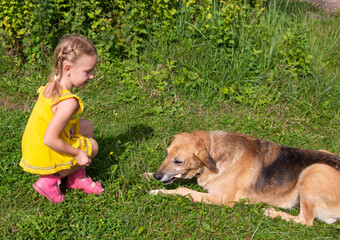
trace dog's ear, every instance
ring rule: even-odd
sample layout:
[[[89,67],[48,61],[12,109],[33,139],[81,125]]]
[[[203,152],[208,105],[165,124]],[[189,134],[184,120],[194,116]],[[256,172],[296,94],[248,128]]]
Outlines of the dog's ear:
[[[202,150],[196,154],[195,155],[208,169],[215,173],[218,173],[218,169],[216,168],[216,164],[214,162],[212,158],[206,149]]]
[[[197,152],[195,153],[195,157],[196,157],[210,170],[215,173],[219,172],[218,171],[218,168],[217,170],[216,165],[210,155],[208,150],[211,144],[210,143],[210,139],[209,134],[205,131],[195,131],[194,134],[195,137],[196,135],[196,146]]]

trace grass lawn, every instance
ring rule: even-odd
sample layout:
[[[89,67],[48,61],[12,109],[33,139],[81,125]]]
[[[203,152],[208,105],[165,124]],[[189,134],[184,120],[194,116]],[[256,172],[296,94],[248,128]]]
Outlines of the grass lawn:
[[[8,57],[2,48],[0,67],[0,232],[3,239],[234,239],[340,239],[340,222],[329,225],[316,220],[311,228],[279,219],[273,220],[263,215],[266,204],[245,205],[241,201],[232,208],[194,203],[184,197],[157,195],[149,195],[149,190],[182,186],[201,191],[195,181],[173,183],[165,186],[153,179],[148,180],[140,176],[145,172],[154,172],[164,159],[166,149],[172,136],[180,132],[191,132],[197,130],[216,130],[237,131],[270,141],[274,141],[284,145],[312,149],[326,149],[340,156],[340,36],[340,24],[339,15],[325,13],[306,3],[292,3],[283,7],[269,7],[263,17],[257,20],[258,28],[252,31],[239,31],[238,48],[230,51],[214,47],[203,39],[177,35],[168,41],[164,38],[150,39],[144,51],[137,57],[109,62],[100,58],[95,79],[87,85],[85,89],[76,91],[86,105],[81,117],[91,120],[95,127],[95,139],[99,142],[100,152],[86,172],[95,180],[101,181],[106,190],[103,196],[86,195],[81,192],[63,188],[66,194],[65,201],[55,206],[31,188],[37,177],[22,170],[18,164],[21,157],[21,138],[27,121],[36,99],[35,91],[45,82],[50,70],[46,63],[23,64]],[[295,215],[299,214],[299,209],[285,210]]]

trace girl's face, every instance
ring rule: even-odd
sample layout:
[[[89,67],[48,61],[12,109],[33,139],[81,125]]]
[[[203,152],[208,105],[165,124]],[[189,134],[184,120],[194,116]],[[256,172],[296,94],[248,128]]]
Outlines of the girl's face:
[[[97,61],[97,57],[96,55],[92,56],[84,55],[79,58],[75,63],[73,63],[71,68],[69,72],[69,79],[73,87],[82,88],[84,88],[90,79],[93,79],[93,72],[95,68]]]

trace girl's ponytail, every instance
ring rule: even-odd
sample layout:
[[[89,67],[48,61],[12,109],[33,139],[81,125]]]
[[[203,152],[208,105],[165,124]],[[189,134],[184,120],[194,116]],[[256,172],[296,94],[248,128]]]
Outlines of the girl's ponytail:
[[[63,88],[59,82],[59,77],[58,79],[57,75],[52,74],[52,75],[50,78],[49,82],[45,88],[44,92],[44,96],[47,98],[57,98],[61,96]]]

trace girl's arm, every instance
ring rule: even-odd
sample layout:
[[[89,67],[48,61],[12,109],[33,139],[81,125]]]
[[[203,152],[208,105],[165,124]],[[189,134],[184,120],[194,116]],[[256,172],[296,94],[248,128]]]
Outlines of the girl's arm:
[[[88,166],[91,161],[87,153],[79,149],[75,148],[61,140],[59,136],[66,126],[68,122],[77,109],[78,107],[78,103],[76,99],[72,98],[61,101],[57,104],[54,109],[54,115],[47,128],[44,137],[43,141],[45,145],[57,152],[62,153],[68,154],[73,156],[76,158],[77,162],[80,166]]]

